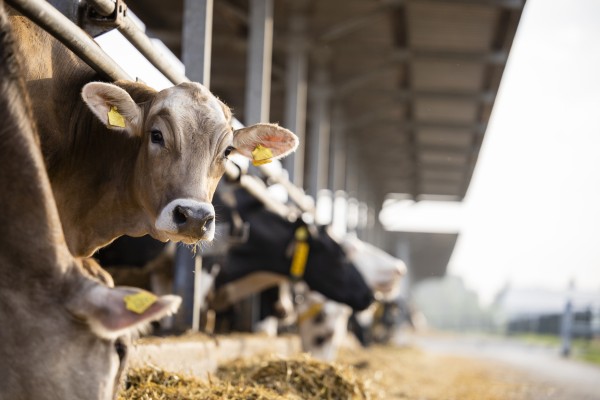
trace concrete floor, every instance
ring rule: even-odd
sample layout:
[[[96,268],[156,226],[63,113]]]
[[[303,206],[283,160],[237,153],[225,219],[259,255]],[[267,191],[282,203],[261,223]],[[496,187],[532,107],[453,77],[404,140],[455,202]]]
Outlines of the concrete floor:
[[[411,338],[411,343],[427,351],[440,354],[455,355],[486,360],[513,368],[523,373],[523,378],[539,384],[544,390],[537,394],[534,400],[600,400],[600,367],[594,365],[560,357],[558,349],[545,346],[524,344],[513,340],[498,337],[445,335],[426,335]]]

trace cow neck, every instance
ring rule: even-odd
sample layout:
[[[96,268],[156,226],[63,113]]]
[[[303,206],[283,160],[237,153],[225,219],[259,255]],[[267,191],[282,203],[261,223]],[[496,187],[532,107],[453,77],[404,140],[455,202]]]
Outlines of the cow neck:
[[[90,256],[99,248],[109,243],[117,237],[126,234],[137,236],[148,231],[146,226],[131,227],[131,221],[143,221],[141,208],[133,191],[133,172],[141,143],[139,139],[128,137],[126,133],[110,131],[102,125],[85,105],[79,102],[76,106],[79,118],[71,121],[70,131],[72,139],[68,146],[63,147],[63,154],[55,157],[49,171],[68,245],[72,253],[78,256]]]
[[[67,249],[56,207],[33,126],[28,99],[24,94],[26,89],[24,83],[18,75],[19,66],[12,48],[13,42],[4,13],[0,13],[0,91],[0,157],[3,171],[0,175],[0,186],[5,192],[0,198],[0,283],[6,290],[25,290],[32,291],[46,285],[65,273],[73,261]]]

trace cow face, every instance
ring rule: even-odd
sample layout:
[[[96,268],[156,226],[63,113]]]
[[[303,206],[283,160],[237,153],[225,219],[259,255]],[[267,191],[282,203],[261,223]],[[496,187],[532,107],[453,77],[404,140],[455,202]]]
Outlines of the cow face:
[[[251,159],[259,145],[267,149],[267,155],[259,158],[278,159],[294,151],[298,143],[297,137],[286,129],[270,124],[259,124],[234,131],[231,124],[231,113],[228,107],[216,98],[208,89],[197,83],[185,83],[157,92],[149,92],[148,87],[142,102],[138,104],[133,98],[139,89],[133,83],[119,83],[123,88],[110,84],[96,82],[85,85],[82,92],[83,99],[91,110],[109,129],[119,131],[130,136],[140,144],[133,176],[133,191],[148,218],[147,228],[151,235],[162,241],[171,240],[193,244],[200,240],[213,240],[215,228],[215,213],[211,201],[218,182],[224,173],[228,155],[237,152]]]
[[[373,293],[356,267],[347,257],[340,245],[334,240],[324,227],[320,227],[317,234],[309,239],[310,249],[304,279],[311,289],[315,290],[335,301],[347,304],[355,310],[361,310],[367,308],[373,300]]]
[[[303,351],[308,353],[315,358],[330,362],[335,360],[338,350],[342,343],[347,332],[348,321],[352,311],[350,308],[342,304],[327,300],[327,299],[315,292],[310,292],[305,297],[304,302],[299,304],[297,309],[298,317],[297,323]]]
[[[365,279],[367,283],[376,293],[378,299],[391,299],[397,297],[400,291],[400,285],[402,277],[406,274],[407,268],[403,261],[390,255],[382,250],[353,236],[349,235],[343,239],[342,245],[348,257],[356,266]]]

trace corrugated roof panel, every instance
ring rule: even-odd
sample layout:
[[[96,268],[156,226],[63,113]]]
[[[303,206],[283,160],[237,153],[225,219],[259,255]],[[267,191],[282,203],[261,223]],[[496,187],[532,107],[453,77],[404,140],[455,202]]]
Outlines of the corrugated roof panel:
[[[417,142],[419,145],[426,146],[439,146],[463,148],[468,148],[471,144],[473,140],[473,132],[469,130],[445,129],[419,129],[416,134]]]
[[[411,74],[412,72],[412,88],[418,90],[481,90],[483,85],[485,69],[483,64],[471,62],[445,61],[416,60],[412,62]]]
[[[455,153],[435,151],[427,151],[419,153],[419,158],[421,163],[425,168],[427,164],[440,165],[448,165],[459,166],[466,165],[468,161],[468,157],[466,154],[462,155]]]
[[[490,48],[494,35],[498,17],[498,12],[496,8],[483,5],[447,4],[440,2],[419,1],[407,3],[408,32],[409,46],[415,49],[441,49],[453,51],[484,51]]]
[[[415,101],[414,114],[416,121],[425,121],[459,123],[467,123],[476,121],[478,108],[478,103],[471,101],[421,99]]]

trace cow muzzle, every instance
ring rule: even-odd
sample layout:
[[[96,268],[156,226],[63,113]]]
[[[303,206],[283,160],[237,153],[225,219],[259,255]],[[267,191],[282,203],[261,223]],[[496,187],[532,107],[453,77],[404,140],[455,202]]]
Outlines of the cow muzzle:
[[[188,199],[178,199],[172,201],[163,208],[155,224],[156,229],[162,233],[164,233],[171,239],[181,241],[190,244],[194,243],[200,240],[210,241],[214,238],[215,226],[215,212],[212,204]]]

